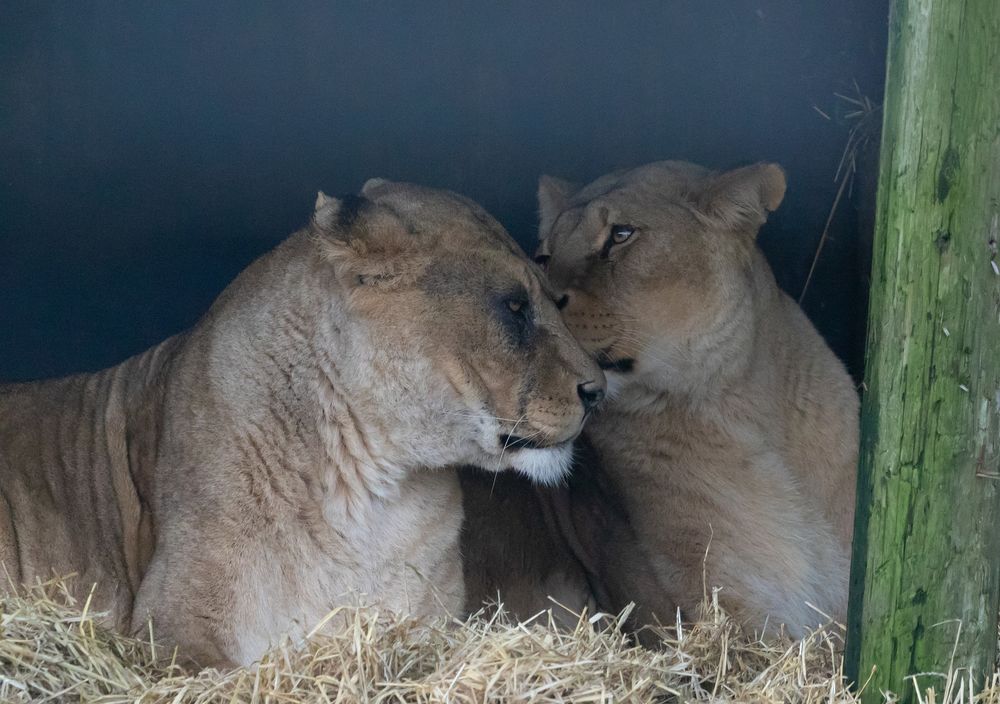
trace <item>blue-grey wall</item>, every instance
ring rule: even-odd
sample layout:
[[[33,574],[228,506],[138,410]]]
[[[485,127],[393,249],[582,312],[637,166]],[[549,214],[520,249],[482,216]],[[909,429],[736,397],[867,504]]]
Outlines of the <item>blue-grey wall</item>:
[[[0,4],[0,380],[26,379],[106,367],[192,324],[237,271],[307,220],[316,191],[353,192],[370,176],[382,176],[456,189],[483,203],[529,248],[534,238],[536,178],[542,171],[584,181],[613,168],[664,158],[684,158],[719,168],[765,158],[785,165],[791,183],[786,201],[761,239],[784,288],[799,292],[835,191],[833,176],[847,132],[834,91],[851,90],[852,79],[876,99],[881,91],[887,11],[882,0],[599,2],[262,2],[8,2]],[[837,220],[806,308],[841,355],[856,365],[861,314],[856,213],[848,206]]]

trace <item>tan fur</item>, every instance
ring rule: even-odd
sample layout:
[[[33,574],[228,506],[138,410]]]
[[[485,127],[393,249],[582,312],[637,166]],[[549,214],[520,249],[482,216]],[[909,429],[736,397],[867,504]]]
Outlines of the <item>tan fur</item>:
[[[568,334],[539,269],[524,257],[498,223],[466,198],[413,186],[374,180],[365,186],[364,198],[339,201],[320,194],[311,224],[242,272],[193,329],[109,370],[57,380],[9,386],[0,389],[0,557],[14,584],[77,571],[82,598],[97,583],[92,610],[106,610],[113,626],[145,634],[149,616],[157,639],[199,664],[249,663],[286,633],[297,639],[339,604],[371,603],[419,617],[462,611],[464,591],[459,550],[461,491],[453,466],[472,463],[495,470],[515,469],[544,482],[561,478],[584,417],[578,384],[603,389],[603,374]],[[513,292],[522,292],[532,325],[529,337],[513,337],[503,302]],[[535,448],[503,448],[508,432],[534,439]]]
[[[609,399],[588,424],[586,434],[598,451],[608,480],[620,494],[639,545],[628,546],[630,565],[599,565],[604,580],[611,584],[633,575],[655,575],[655,586],[648,582],[623,589],[652,615],[672,623],[677,605],[690,618],[707,588],[721,587],[721,603],[754,630],[784,623],[795,636],[824,619],[813,607],[839,619],[845,617],[858,443],[858,400],[847,373],[793,300],[780,291],[754,239],[759,227],[784,196],[785,177],[777,165],[760,164],[720,174],[683,162],[661,162],[603,177],[581,189],[546,177],[540,183],[541,254],[548,256],[548,272],[554,285],[569,296],[563,315],[577,338],[609,368]],[[632,237],[605,250],[613,224],[634,226]],[[605,530],[591,533],[592,550],[615,553]]]

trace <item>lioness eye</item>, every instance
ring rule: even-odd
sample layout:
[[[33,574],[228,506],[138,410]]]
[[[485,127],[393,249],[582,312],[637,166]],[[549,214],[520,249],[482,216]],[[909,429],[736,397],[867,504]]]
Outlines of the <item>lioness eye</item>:
[[[611,227],[610,236],[610,240],[612,244],[621,244],[628,240],[635,233],[635,228],[629,225],[616,224]]]
[[[511,292],[497,301],[497,310],[501,325],[512,341],[518,346],[524,346],[528,344],[533,334],[534,324],[530,301],[525,290]]]

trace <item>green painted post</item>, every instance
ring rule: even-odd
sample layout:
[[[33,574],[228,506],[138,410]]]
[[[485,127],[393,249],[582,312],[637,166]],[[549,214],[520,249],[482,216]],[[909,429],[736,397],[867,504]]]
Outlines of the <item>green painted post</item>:
[[[883,691],[893,691],[912,702],[915,690],[943,684],[932,675],[908,680],[909,675],[968,667],[979,682],[992,670],[996,648],[1000,579],[1000,257],[996,252],[1000,235],[1000,0],[896,0],[892,3],[871,292],[858,498],[846,659],[848,675],[861,685],[868,680],[864,701],[881,701]]]

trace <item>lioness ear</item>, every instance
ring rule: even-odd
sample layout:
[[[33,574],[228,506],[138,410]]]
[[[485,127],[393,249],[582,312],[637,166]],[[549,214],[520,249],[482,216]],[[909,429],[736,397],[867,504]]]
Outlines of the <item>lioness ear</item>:
[[[537,195],[539,208],[539,239],[543,240],[548,236],[557,217],[566,209],[570,196],[579,188],[574,184],[552,176],[542,175],[539,179],[538,191]]]
[[[773,163],[760,163],[726,172],[713,179],[700,195],[697,204],[702,215],[707,219],[730,229],[756,231],[766,221],[768,213],[777,209],[783,199],[786,188],[785,174],[781,167]]]
[[[313,233],[319,243],[322,256],[333,264],[338,278],[347,288],[372,287],[386,289],[401,286],[414,281],[426,265],[426,256],[422,253],[421,238],[408,230],[392,213],[379,209],[374,203],[363,196],[347,196],[337,200],[319,191],[312,221]]]
[[[389,185],[390,183],[387,179],[375,177],[367,180],[362,187],[361,194],[367,197],[373,197],[374,192],[381,187]]]
[[[312,219],[315,226],[320,229],[332,233],[344,229],[344,225],[350,225],[367,202],[364,198],[349,196],[340,199],[329,196],[322,191],[318,191]]]

